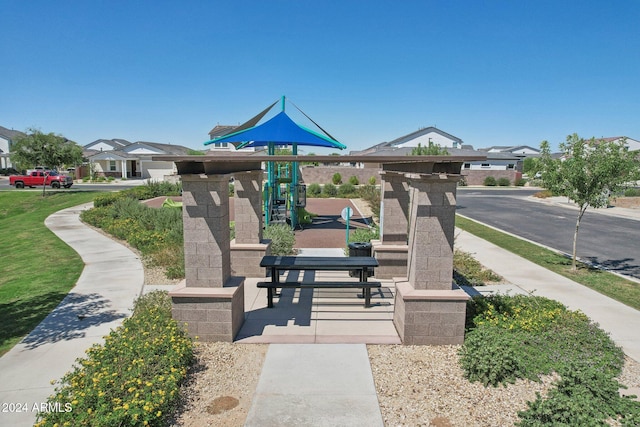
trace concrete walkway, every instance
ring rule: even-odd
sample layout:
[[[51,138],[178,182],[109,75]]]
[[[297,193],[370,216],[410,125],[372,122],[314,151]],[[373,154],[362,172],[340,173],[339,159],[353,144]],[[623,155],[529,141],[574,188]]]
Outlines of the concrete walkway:
[[[85,267],[76,285],[58,306],[33,331],[11,350],[0,358],[0,403],[20,405],[6,408],[12,411],[0,411],[0,426],[33,426],[39,407],[55,390],[50,380],[58,380],[71,369],[76,358],[85,357],[85,351],[95,343],[103,343],[103,337],[130,315],[134,300],[140,295],[143,286],[144,274],[141,262],[132,251],[100,233],[84,225],[79,219],[80,211],[90,208],[91,203],[57,212],[46,219],[45,224],[61,239],[82,256]]]
[[[249,427],[278,427],[282,426],[315,427],[326,426],[375,427],[384,425],[382,419],[366,347],[364,344],[273,344],[269,347],[257,388],[245,425]]]

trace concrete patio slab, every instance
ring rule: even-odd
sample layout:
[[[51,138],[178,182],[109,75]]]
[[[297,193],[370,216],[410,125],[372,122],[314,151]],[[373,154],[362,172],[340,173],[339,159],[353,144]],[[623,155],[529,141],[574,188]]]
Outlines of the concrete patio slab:
[[[376,344],[400,344],[401,342],[393,323],[393,305],[395,288],[392,281],[383,281],[383,288],[372,291],[372,307],[365,308],[361,289],[280,289],[280,296],[275,298],[273,308],[267,308],[267,289],[258,289],[256,285],[259,279],[250,278],[245,280],[245,321],[234,341],[244,343],[353,343]],[[300,272],[293,271],[283,275],[280,280],[313,280],[325,281],[334,280],[357,281],[346,272]],[[308,249],[307,253],[317,253]]]

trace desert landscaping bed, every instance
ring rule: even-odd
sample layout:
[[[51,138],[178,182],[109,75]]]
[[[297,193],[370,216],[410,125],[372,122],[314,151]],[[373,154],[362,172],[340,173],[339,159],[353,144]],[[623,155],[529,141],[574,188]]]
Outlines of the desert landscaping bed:
[[[465,379],[458,362],[458,346],[427,346],[369,345],[368,351],[382,416],[386,426],[460,426],[513,425],[518,419],[517,412],[526,408],[528,400],[534,400],[536,391],[545,394],[557,377],[553,375],[543,377],[541,382],[519,380],[505,387],[486,387],[479,383],[472,383]],[[268,345],[257,344],[199,343],[195,346],[197,360],[190,372],[187,383],[182,386],[183,404],[174,421],[175,425],[195,427],[200,426],[243,426],[258,382]],[[627,357],[620,381],[629,387],[640,387],[640,364]]]
[[[610,204],[613,206],[624,208],[640,209],[640,197],[622,197],[616,198],[611,200]]]

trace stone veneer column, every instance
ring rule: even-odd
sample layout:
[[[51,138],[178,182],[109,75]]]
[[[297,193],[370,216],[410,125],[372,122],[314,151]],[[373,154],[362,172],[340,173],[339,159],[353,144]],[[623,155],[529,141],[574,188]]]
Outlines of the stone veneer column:
[[[258,170],[234,174],[235,208],[235,239],[237,243],[261,243],[262,239],[263,222],[262,207],[262,186],[263,170]]]
[[[381,279],[387,279],[405,275],[407,266],[408,248],[407,244],[410,200],[409,184],[403,172],[382,171],[380,174],[382,179],[381,186],[381,211],[382,223],[380,240],[372,240],[373,255],[378,261],[380,266],[375,269],[375,277]]]
[[[223,287],[230,275],[230,242],[228,185],[229,181],[228,175],[187,175],[182,177],[183,187],[183,211],[185,274],[187,287]]]
[[[233,274],[248,277],[265,277],[265,270],[258,265],[263,256],[270,254],[270,240],[263,241],[262,237],[263,229],[262,200],[262,184],[264,172],[261,170],[238,173],[234,174],[235,200],[235,240],[231,242],[231,268]]]
[[[172,300],[172,316],[178,321],[183,323],[191,336],[199,336],[200,341],[233,341],[244,320],[244,277],[231,277],[228,181],[230,176],[224,174],[204,175],[194,175],[186,174],[182,176],[183,190],[183,213],[185,268],[185,280],[168,293]]]
[[[408,280],[417,289],[443,289],[450,290],[452,285],[453,265],[453,251],[456,203],[456,180],[441,179],[436,174],[435,179],[430,175],[423,176],[413,175],[411,181],[411,185],[413,189],[409,243]]]
[[[459,288],[453,288],[453,247],[455,220],[456,190],[458,176],[448,176],[444,174],[406,174],[411,183],[412,193],[409,232],[409,257],[406,277],[395,279],[396,291],[394,313],[394,324],[403,343],[409,345],[446,345],[461,344],[464,339],[464,332],[467,294]]]
[[[380,173],[382,178],[381,191],[383,225],[382,234],[380,239],[383,244],[397,244],[406,245],[408,238],[408,230],[410,199],[409,186],[404,173],[384,171]]]

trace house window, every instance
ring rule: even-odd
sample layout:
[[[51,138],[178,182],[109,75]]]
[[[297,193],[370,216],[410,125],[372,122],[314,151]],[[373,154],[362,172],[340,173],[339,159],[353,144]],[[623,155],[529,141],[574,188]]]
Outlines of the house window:
[[[515,168],[515,164],[508,164],[507,169],[509,170],[513,170]]]
[[[471,164],[469,163],[464,163],[463,168],[465,169],[469,169],[471,168]]]
[[[117,170],[116,167],[116,161],[114,160],[110,160],[109,163],[109,171],[113,171],[112,172]]]
[[[224,142],[220,143],[214,143],[214,147],[217,148],[226,148],[228,147],[228,143],[227,142]]]
[[[482,163],[481,166],[483,168],[488,168],[490,167],[490,163]]]

